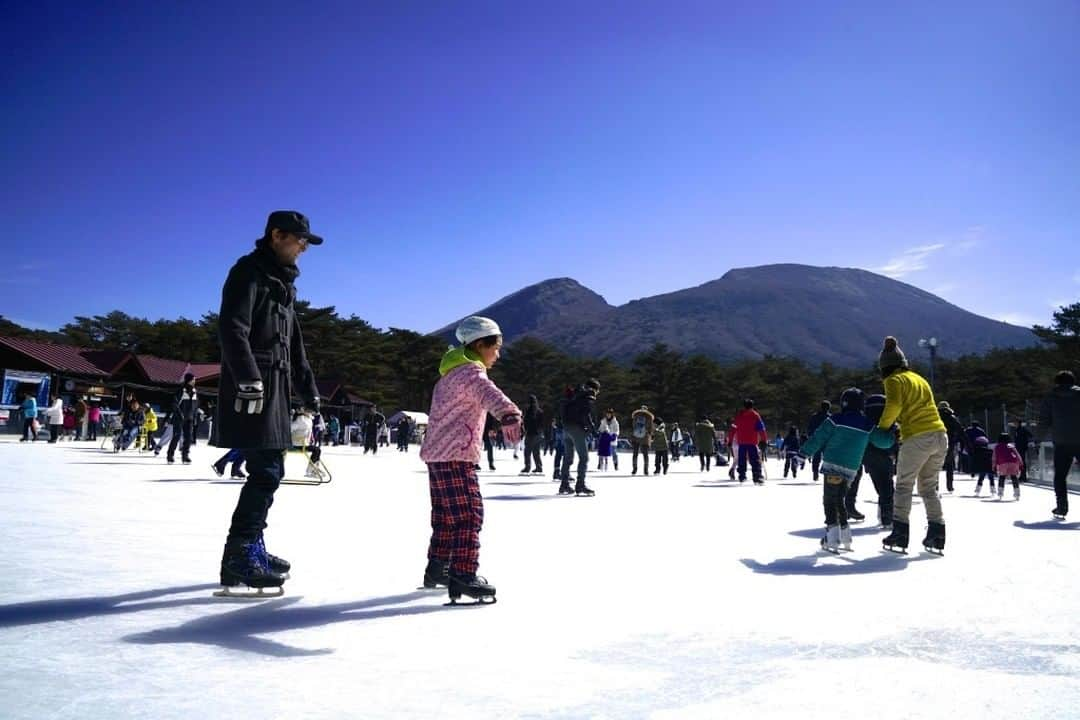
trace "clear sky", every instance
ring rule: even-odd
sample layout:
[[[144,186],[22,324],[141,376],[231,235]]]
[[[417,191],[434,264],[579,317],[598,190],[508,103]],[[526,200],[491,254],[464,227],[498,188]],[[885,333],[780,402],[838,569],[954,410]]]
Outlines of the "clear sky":
[[[74,316],[119,310],[153,319],[215,311],[226,270],[260,235],[269,209],[299,208],[328,242],[302,257],[301,296],[385,326],[432,330],[526,285],[551,277],[572,276],[616,304],[713,280],[730,268],[781,262],[858,267],[888,273],[981,314],[1024,324],[1049,322],[1053,308],[1080,299],[1080,7],[1077,2],[587,2],[167,2],[6,2],[0,27],[4,105],[0,158],[3,228],[0,314],[25,324],[53,329]]]

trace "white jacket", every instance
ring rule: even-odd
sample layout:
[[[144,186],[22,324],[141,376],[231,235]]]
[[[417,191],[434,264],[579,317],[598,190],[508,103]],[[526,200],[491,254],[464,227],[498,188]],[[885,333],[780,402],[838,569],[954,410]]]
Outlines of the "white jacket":
[[[63,410],[64,408],[62,399],[58,398],[48,409],[46,412],[49,424],[54,424],[59,425],[63,424]]]
[[[618,437],[620,428],[617,418],[612,417],[609,421],[605,415],[604,417],[602,417],[598,426],[599,432],[605,432]]]

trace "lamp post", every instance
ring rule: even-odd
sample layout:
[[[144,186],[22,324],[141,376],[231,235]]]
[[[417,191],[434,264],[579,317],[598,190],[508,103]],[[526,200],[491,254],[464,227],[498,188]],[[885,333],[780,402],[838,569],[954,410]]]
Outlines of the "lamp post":
[[[920,347],[928,349],[930,358],[930,382],[931,390],[934,391],[934,384],[936,352],[938,345],[938,341],[936,337],[931,337],[928,339],[920,339],[918,343]]]

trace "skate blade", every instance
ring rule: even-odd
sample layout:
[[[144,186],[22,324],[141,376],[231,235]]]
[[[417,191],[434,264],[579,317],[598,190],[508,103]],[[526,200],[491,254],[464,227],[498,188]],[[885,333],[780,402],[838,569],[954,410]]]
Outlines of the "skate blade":
[[[443,604],[444,607],[463,607],[461,608],[473,607],[496,604],[496,600],[495,596],[487,596],[467,601],[462,601],[459,599],[450,599],[449,602]]]
[[[924,546],[924,550],[928,553],[942,557],[944,556],[943,550],[931,547]]]
[[[418,591],[436,591],[443,592],[447,590],[447,585],[426,586],[422,585],[415,588]]]
[[[897,554],[907,555],[907,549],[897,546],[893,546],[883,545],[883,550]]]
[[[215,591],[212,595],[215,597],[236,600],[259,600],[270,599],[280,597],[284,594],[284,590],[283,586],[272,587],[268,588],[248,588],[245,590],[239,591],[224,585],[221,590]]]
[[[833,555],[839,555],[840,553],[839,549],[830,548],[828,547],[822,546],[820,549],[823,551]]]

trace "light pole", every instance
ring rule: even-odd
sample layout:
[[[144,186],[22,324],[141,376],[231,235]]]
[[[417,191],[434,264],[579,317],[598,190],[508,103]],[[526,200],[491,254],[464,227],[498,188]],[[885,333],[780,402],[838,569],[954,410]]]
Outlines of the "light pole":
[[[920,339],[918,342],[919,346],[928,349],[930,358],[930,382],[931,390],[934,390],[935,361],[936,357],[936,353],[938,345],[938,341],[936,337],[932,337],[928,339]]]

